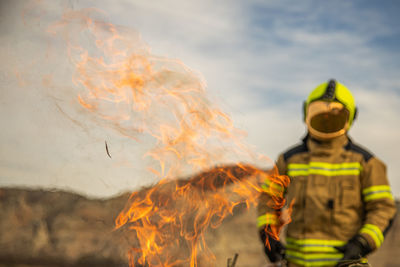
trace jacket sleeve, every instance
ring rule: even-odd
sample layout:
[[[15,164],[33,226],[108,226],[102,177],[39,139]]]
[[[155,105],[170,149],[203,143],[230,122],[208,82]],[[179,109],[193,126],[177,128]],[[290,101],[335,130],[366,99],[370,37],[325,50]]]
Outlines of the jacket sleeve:
[[[384,236],[390,227],[396,213],[396,208],[386,174],[386,165],[374,156],[363,165],[362,177],[361,178],[363,204],[364,202],[365,219],[359,233],[366,238],[372,250],[374,250],[380,247],[384,239]]]
[[[257,209],[258,216],[257,219],[257,225],[259,229],[263,229],[267,225],[275,226],[280,227],[282,223],[280,220],[280,210],[284,203],[284,196],[286,189],[285,184],[282,180],[282,175],[286,175],[286,164],[284,160],[283,155],[281,155],[276,163],[273,170],[269,173],[262,177],[263,182],[261,186],[263,190],[260,196]]]

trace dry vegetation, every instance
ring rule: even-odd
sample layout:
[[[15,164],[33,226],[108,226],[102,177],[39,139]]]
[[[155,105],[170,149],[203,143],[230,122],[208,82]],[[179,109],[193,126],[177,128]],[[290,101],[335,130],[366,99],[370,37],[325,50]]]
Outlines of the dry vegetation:
[[[127,259],[126,252],[135,239],[126,234],[123,228],[113,232],[115,218],[124,206],[128,198],[128,194],[106,200],[90,199],[72,193],[52,191],[4,188],[0,190],[0,266],[30,267],[47,266],[127,266]],[[229,216],[218,229],[209,229],[206,238],[211,249],[216,257],[216,266],[227,266],[227,259],[239,254],[235,267],[244,267],[265,266],[267,262],[258,239],[255,221],[256,213],[254,208],[247,209],[240,205],[235,211],[235,216]],[[400,249],[400,223],[397,219],[387,236],[382,248],[376,253],[370,256],[370,264],[374,267],[391,267],[400,266],[398,260],[398,253]],[[200,261],[200,266],[207,266]],[[177,247],[176,254],[180,251]]]

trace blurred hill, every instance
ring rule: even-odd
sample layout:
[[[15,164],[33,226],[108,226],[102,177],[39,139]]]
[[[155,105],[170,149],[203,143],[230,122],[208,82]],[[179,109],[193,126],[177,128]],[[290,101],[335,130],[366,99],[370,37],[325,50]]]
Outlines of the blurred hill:
[[[90,199],[76,194],[59,191],[51,191],[9,188],[0,188],[0,266],[28,267],[55,266],[128,266],[127,252],[130,244],[135,242],[124,229],[114,230],[114,221],[116,217],[126,204],[130,194],[125,194],[109,199]],[[209,229],[206,238],[211,249],[216,255],[216,266],[226,267],[227,259],[233,257],[235,253],[240,254],[236,266],[241,267],[265,266],[267,261],[264,255],[258,236],[255,222],[256,214],[255,208],[248,209],[240,207],[235,210],[234,216],[227,217],[218,229]],[[386,238],[382,248],[369,257],[370,264],[375,267],[391,267],[400,266],[400,262],[397,255],[400,250],[400,220],[396,220]],[[400,203],[397,202],[398,211],[400,208]],[[199,266],[207,266],[200,262]],[[178,247],[175,253],[179,253]]]

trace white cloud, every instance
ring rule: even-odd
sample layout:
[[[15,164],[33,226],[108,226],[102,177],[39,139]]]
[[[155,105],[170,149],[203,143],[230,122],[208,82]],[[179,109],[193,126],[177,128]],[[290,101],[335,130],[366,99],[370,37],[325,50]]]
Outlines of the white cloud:
[[[359,119],[355,122],[354,129],[352,129],[352,135],[356,137],[359,142],[366,145],[373,153],[384,161],[388,167],[388,174],[394,193],[399,197],[400,189],[400,183],[397,178],[400,168],[397,163],[398,152],[400,148],[399,138],[400,134],[399,113],[400,115],[400,95],[396,92],[385,90],[370,90],[364,89],[356,92],[360,114]]]

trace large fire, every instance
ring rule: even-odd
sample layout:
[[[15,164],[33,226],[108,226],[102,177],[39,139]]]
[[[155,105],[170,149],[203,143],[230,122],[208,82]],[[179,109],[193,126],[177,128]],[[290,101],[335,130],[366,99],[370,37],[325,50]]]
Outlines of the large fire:
[[[289,180],[286,176],[279,176],[276,170],[267,171],[245,163],[226,164],[238,158],[256,159],[267,164],[268,159],[254,154],[242,141],[241,132],[234,128],[229,116],[213,105],[207,97],[205,91],[206,85],[195,73],[179,61],[151,55],[149,48],[141,42],[137,33],[119,28],[99,18],[99,11],[92,9],[66,12],[61,20],[50,27],[49,32],[63,37],[68,45],[68,53],[76,69],[73,79],[76,86],[80,91],[77,99],[82,107],[93,114],[101,124],[114,129],[125,136],[137,140],[141,136],[151,137],[154,147],[144,155],[151,158],[158,164],[148,168],[160,181],[148,190],[133,193],[129,201],[116,220],[116,228],[127,227],[137,240],[129,253],[131,266],[197,266],[199,258],[210,261],[208,266],[212,265],[213,255],[208,249],[203,235],[208,227],[217,227],[225,217],[232,214],[238,205],[254,206],[260,193],[264,191],[261,185],[267,179],[284,187],[288,186]],[[283,193],[279,191],[271,193],[271,206],[277,209],[282,208],[285,204]],[[278,239],[279,229],[273,229],[269,234]],[[174,248],[180,248],[181,253],[173,253]],[[191,179],[181,179],[190,175]]]

